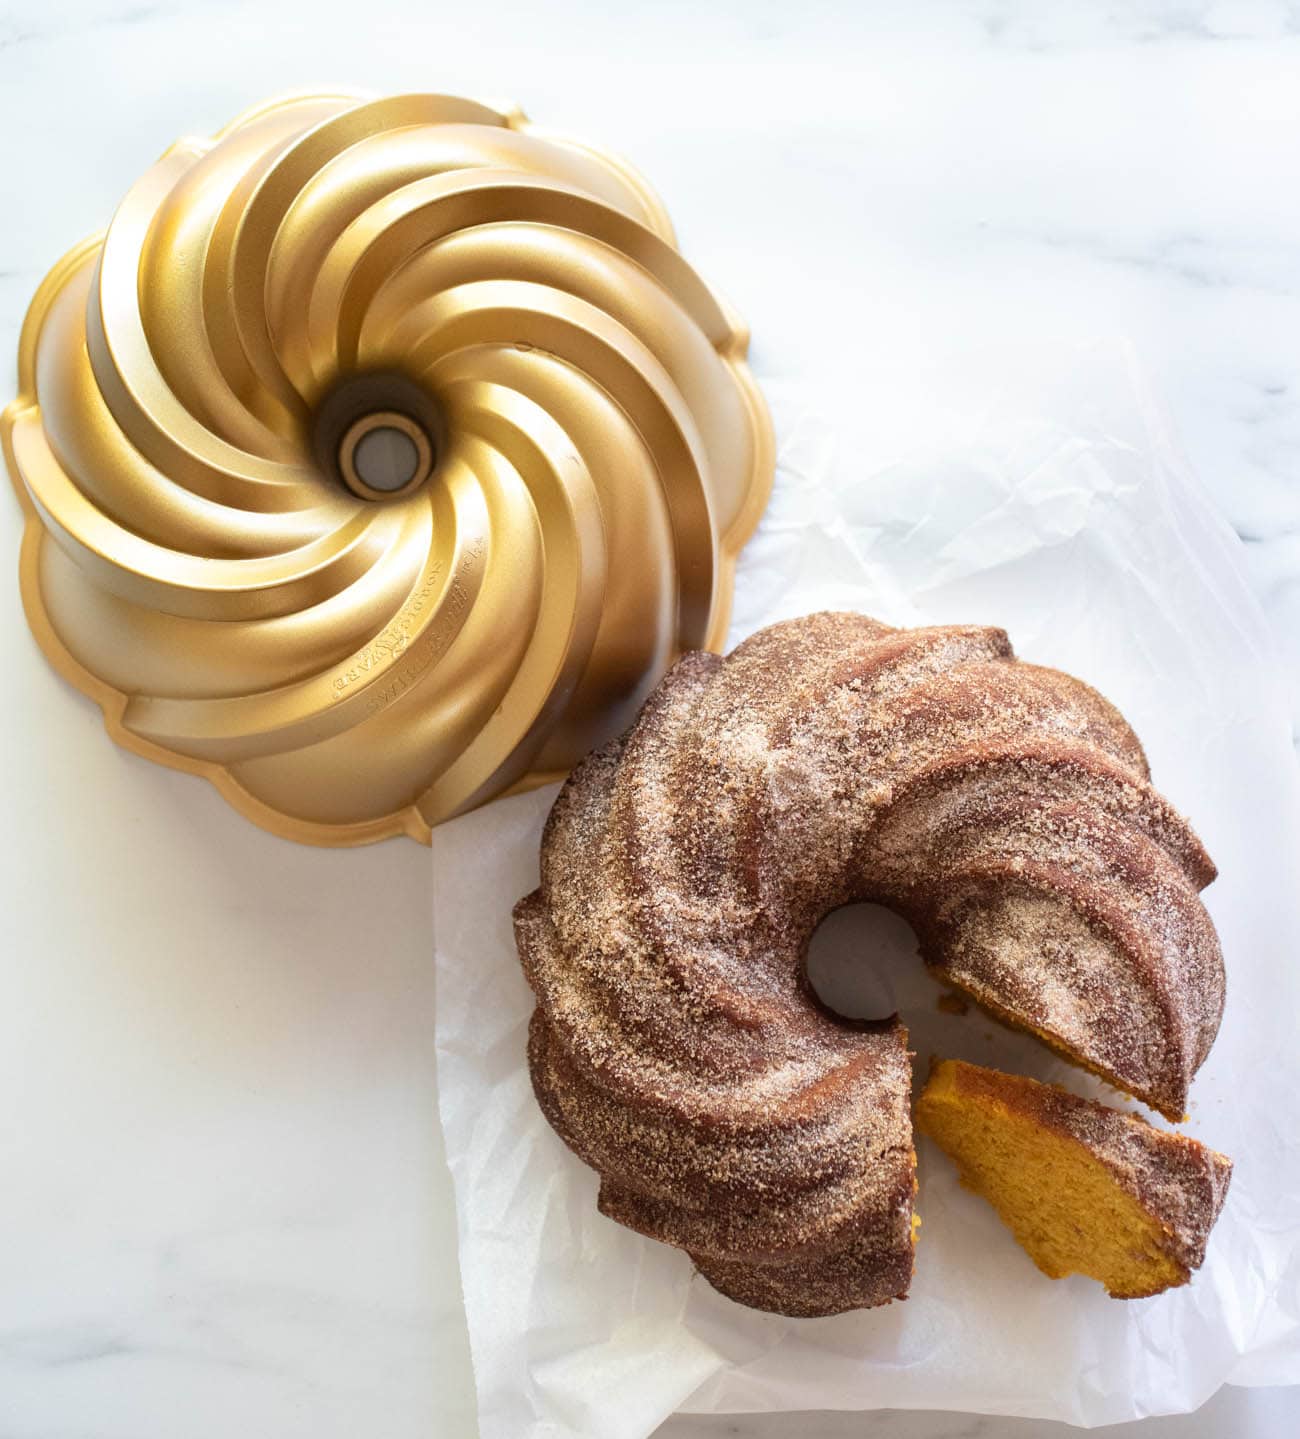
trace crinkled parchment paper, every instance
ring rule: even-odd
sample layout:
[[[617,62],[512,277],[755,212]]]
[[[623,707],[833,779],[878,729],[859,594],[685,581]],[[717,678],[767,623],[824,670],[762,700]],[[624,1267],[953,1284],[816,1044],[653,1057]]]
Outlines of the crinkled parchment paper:
[[[1294,1117],[1300,1092],[1300,777],[1265,621],[1244,585],[1238,544],[1173,447],[1124,348],[969,368],[1001,379],[937,387],[924,406],[864,396],[861,437],[838,440],[791,389],[769,385],[781,448],[773,505],[740,566],[732,643],[767,621],[824,607],[852,607],[894,622],[986,622],[1007,628],[1020,656],[1078,673],[1117,703],[1144,740],[1157,786],[1192,819],[1222,872],[1206,895],[1227,955],[1228,1004],[1218,1042],[1193,1087],[1189,1130],[1235,1158],[1234,1181],[1205,1265],[1190,1286],[1147,1301],[1116,1302],[1085,1278],[1043,1279],[983,1202],[958,1189],[949,1163],[924,1140],[919,1150],[921,1232],[914,1285],[907,1302],[822,1320],[790,1320],[748,1311],[715,1294],[683,1254],[638,1237],[596,1214],[596,1181],[547,1128],[530,1092],[523,1051],[531,997],[516,965],[509,908],[536,883],[538,835],[554,790],[504,801],[438,829],[434,842],[439,1092],[458,1209],[461,1268],[485,1439],[644,1439],[672,1410],[947,1408],[1098,1424],[1197,1407],[1218,1385],[1300,1382],[1300,1138]],[[943,1014],[904,927],[843,911],[814,950],[830,988],[856,955],[868,1013],[902,1012],[923,1067],[929,1052],[958,1055],[1101,1092],[1091,1080],[977,1014]]]

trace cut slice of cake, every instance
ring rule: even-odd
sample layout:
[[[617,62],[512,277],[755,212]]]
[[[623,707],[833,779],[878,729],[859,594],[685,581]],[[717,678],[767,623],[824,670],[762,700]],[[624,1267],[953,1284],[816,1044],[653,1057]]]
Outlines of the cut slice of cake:
[[[1185,1283],[1203,1261],[1208,1236],[1225,1200],[1232,1161],[1189,1137],[1157,1130],[1143,1119],[1079,1097],[1059,1087],[959,1061],[936,1062],[916,1108],[916,1128],[936,1142],[957,1165],[962,1184],[989,1201],[1040,1270],[1053,1279],[1080,1272],[1100,1281],[1113,1298],[1146,1297]]]

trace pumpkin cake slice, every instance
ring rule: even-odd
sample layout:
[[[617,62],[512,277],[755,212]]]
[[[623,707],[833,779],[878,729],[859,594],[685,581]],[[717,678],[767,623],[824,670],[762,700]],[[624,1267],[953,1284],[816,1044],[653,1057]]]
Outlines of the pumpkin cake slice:
[[[1158,1130],[1142,1119],[1077,1096],[1059,1087],[959,1061],[937,1061],[916,1106],[916,1128],[936,1142],[957,1166],[962,1184],[989,1201],[1040,1270],[1053,1279],[1079,1272],[1100,1281],[1114,1298],[1147,1297],[1186,1283],[1204,1259],[1208,1236],[1225,1200],[1232,1161],[1189,1137]]]

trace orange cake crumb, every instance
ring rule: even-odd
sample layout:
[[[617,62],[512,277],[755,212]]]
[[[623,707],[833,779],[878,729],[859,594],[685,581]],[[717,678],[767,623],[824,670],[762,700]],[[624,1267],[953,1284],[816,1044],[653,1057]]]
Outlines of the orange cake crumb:
[[[1203,1260],[1208,1235],[1225,1199],[1232,1161],[1190,1138],[1156,1129],[1146,1121],[1047,1084],[958,1061],[938,1061],[916,1107],[916,1125],[955,1161],[963,1185],[989,1201],[1039,1269],[1053,1279],[1080,1272],[1102,1282],[1113,1298],[1148,1297],[1185,1283]]]

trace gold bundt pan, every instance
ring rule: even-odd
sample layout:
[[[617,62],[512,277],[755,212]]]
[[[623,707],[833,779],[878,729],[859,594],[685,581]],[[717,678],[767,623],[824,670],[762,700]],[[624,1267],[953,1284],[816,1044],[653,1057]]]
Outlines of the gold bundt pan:
[[[20,579],[30,625],[54,666],[102,707],[110,734],[128,749],[205,777],[257,824],[296,840],[349,845],[403,832],[427,841],[431,825],[504,792],[551,779],[628,722],[679,650],[721,645],[735,560],[769,493],[774,455],[766,410],[744,362],[747,333],[679,255],[662,205],[629,167],[589,146],[538,131],[522,115],[451,97],[309,95],[278,100],[243,116],[212,139],[178,142],[129,192],[105,234],[78,247],[49,274],[32,301],[20,344],[20,395],[2,416],[5,456],[27,515]]]

